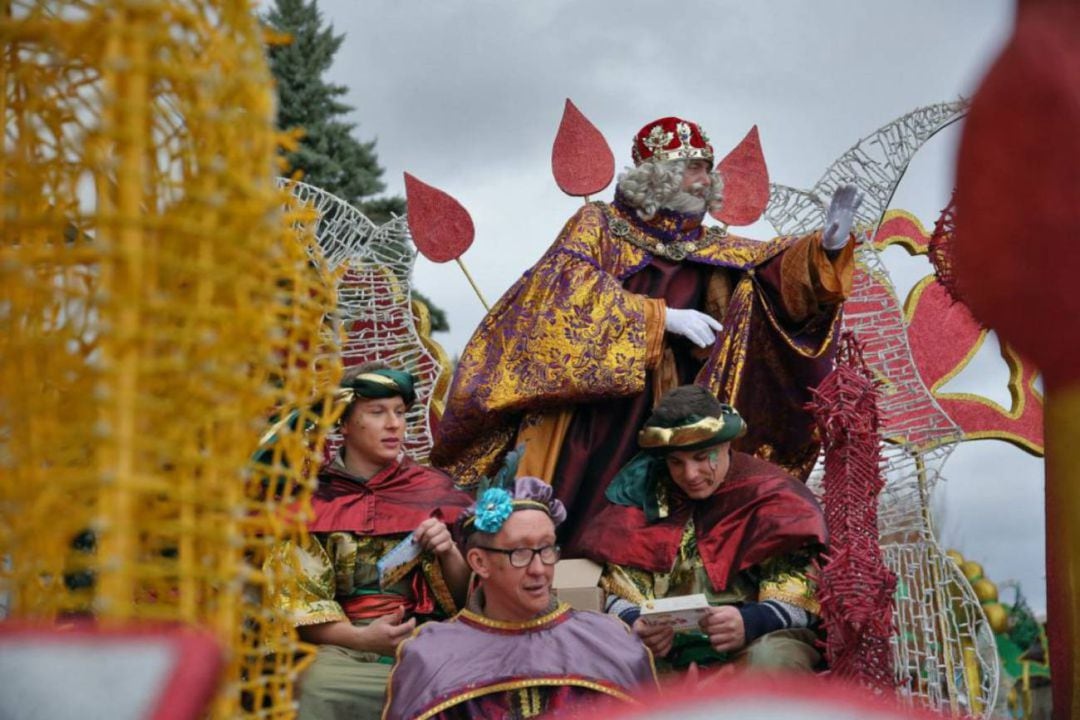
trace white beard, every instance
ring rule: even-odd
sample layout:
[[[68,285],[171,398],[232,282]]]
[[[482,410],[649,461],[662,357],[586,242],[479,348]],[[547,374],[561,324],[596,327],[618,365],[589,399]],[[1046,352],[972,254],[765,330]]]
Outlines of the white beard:
[[[666,209],[681,213],[692,214],[704,214],[707,206],[706,197],[709,193],[709,187],[703,183],[697,183],[685,190],[680,190],[664,201],[661,206]]]

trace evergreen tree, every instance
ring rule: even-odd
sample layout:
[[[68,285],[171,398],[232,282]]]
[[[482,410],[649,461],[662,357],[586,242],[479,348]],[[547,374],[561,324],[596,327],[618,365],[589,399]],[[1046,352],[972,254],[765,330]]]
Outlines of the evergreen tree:
[[[276,0],[262,19],[275,30],[291,36],[291,43],[271,45],[268,50],[270,68],[276,80],[278,93],[278,127],[285,130],[302,128],[303,136],[296,151],[287,154],[290,171],[302,170],[303,181],[331,193],[356,207],[377,225],[388,221],[392,216],[405,214],[405,200],[399,196],[374,197],[386,190],[375,150],[375,141],[361,142],[353,135],[356,125],[344,119],[354,109],[340,100],[348,92],[345,86],[332,84],[323,79],[344,39],[344,34],[335,35],[332,25],[324,25],[316,0]],[[416,292],[417,297],[430,307],[433,330],[449,330],[444,313]]]

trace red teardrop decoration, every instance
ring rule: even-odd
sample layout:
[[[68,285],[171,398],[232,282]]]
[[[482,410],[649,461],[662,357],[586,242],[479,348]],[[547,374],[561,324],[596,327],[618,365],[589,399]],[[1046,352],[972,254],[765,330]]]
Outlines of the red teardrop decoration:
[[[755,124],[740,143],[719,162],[717,170],[724,182],[723,201],[721,207],[710,214],[719,221],[734,226],[750,225],[759,218],[767,206],[769,195],[769,183],[768,172],[759,139],[758,129]]]
[[[474,224],[468,211],[455,199],[446,193],[423,182],[406,172],[404,176],[405,181],[408,225],[414,242],[421,253],[430,260],[438,264],[459,258],[471,245],[475,235]]]
[[[585,196],[601,192],[612,182],[615,170],[614,156],[607,142],[597,128],[567,98],[563,115],[552,150],[552,169],[556,182],[562,191],[572,196]]]

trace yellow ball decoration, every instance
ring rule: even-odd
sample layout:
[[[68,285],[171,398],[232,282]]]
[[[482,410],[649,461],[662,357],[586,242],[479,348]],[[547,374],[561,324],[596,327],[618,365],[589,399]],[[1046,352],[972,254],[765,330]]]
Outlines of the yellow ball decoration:
[[[974,561],[963,561],[959,566],[962,573],[969,581],[973,581],[983,576],[983,570],[982,565]]]
[[[998,601],[998,591],[995,583],[986,578],[981,578],[976,580],[972,583],[972,587],[980,603],[984,604]]]
[[[960,565],[965,561],[964,556],[958,551],[950,549],[951,550],[946,551],[946,556],[952,560],[955,564]]]
[[[1005,633],[1008,629],[1008,612],[1002,604],[995,602],[982,606],[993,632],[997,634]]]

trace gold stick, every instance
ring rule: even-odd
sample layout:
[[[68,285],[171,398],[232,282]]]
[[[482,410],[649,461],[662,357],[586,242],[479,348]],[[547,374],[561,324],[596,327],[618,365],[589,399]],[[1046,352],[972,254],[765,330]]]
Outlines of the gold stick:
[[[1047,381],[1045,399],[1046,481],[1045,485],[1047,596],[1051,632],[1049,643],[1051,671],[1054,675],[1053,706],[1055,717],[1080,717],[1080,664],[1076,651],[1080,628],[1080,525],[1076,521],[1076,514],[1080,506],[1080,449],[1076,444],[1077,431],[1080,427],[1080,383],[1076,382]]]
[[[490,312],[490,307],[484,298],[476,283],[460,258],[456,258],[456,261],[469,282],[480,301],[485,308],[486,311]]]

